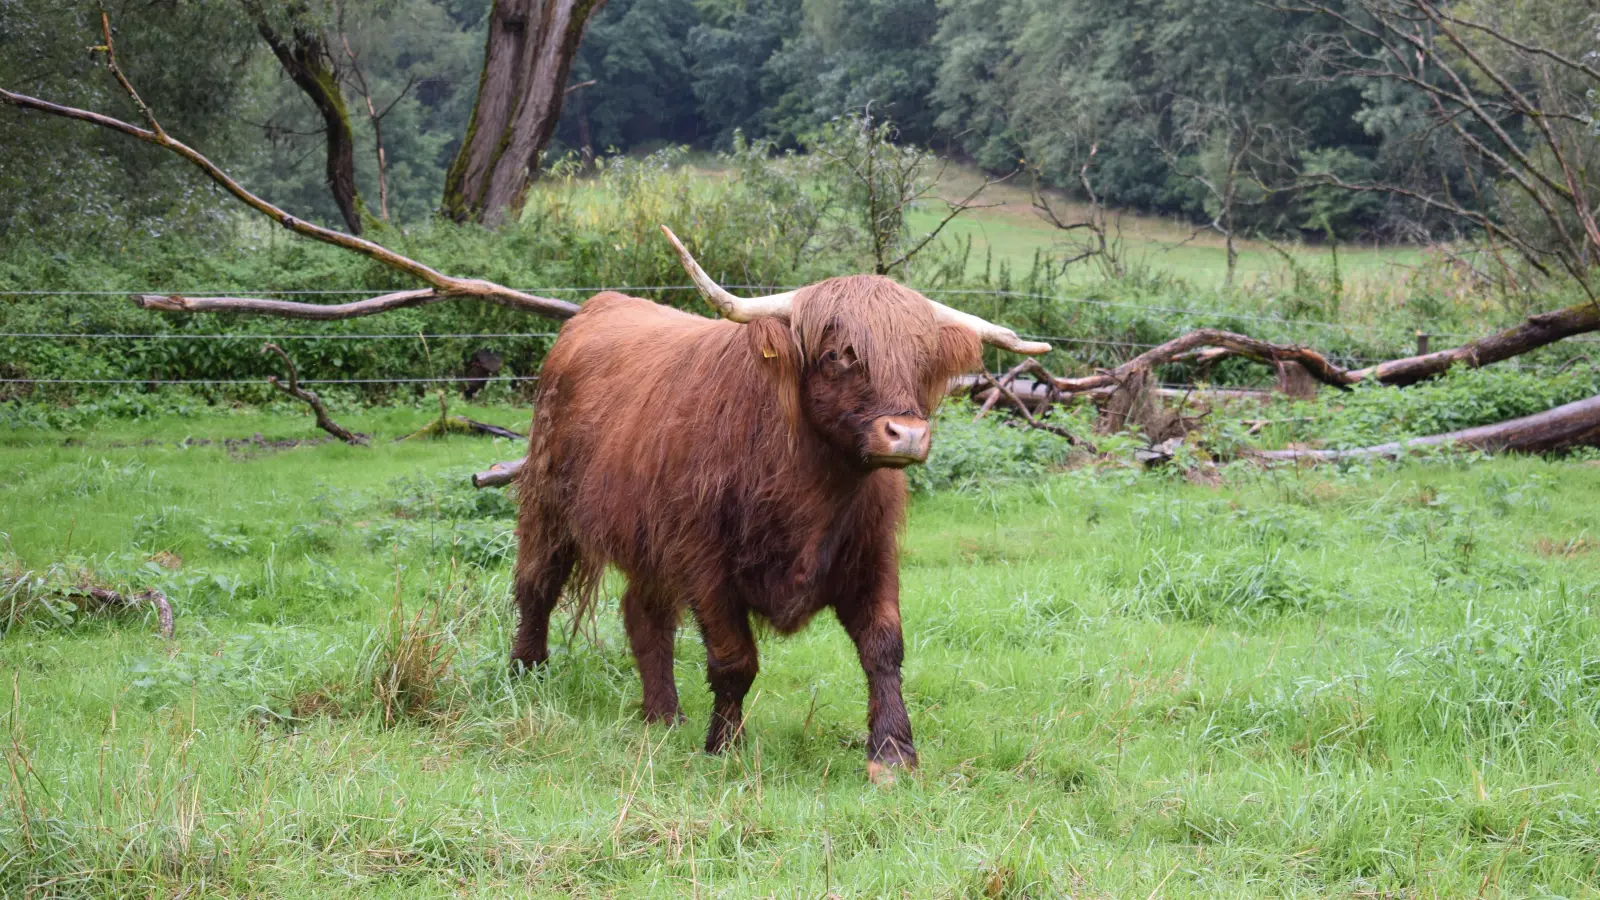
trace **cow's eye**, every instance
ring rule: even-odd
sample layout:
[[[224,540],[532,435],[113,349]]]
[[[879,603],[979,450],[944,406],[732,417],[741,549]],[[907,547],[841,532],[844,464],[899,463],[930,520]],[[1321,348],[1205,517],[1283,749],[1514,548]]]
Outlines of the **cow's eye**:
[[[832,375],[841,375],[852,367],[857,360],[851,348],[846,347],[841,350],[827,350],[820,356],[820,362],[825,371]]]

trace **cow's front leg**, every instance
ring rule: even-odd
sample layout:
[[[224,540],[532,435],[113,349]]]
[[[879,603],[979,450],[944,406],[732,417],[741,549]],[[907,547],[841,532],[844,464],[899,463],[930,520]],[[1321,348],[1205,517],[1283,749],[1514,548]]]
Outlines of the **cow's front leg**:
[[[902,696],[901,673],[904,651],[898,600],[898,576],[894,568],[888,568],[877,585],[857,600],[836,605],[836,610],[843,625],[856,646],[867,681],[868,695],[868,778],[875,783],[892,783],[894,779],[891,769],[897,767],[914,768],[917,764],[910,722]]]
[[[748,611],[741,607],[709,608],[696,604],[695,613],[706,648],[708,681],[714,700],[705,748],[708,753],[719,753],[741,737],[743,724],[742,702],[758,672],[757,646],[749,623]]]

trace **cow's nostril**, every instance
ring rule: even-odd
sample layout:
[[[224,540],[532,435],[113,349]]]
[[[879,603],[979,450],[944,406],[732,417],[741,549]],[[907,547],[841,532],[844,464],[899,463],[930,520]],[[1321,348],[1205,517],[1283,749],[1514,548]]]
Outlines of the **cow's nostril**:
[[[884,417],[878,421],[879,435],[878,446],[873,455],[898,461],[902,464],[921,461],[926,458],[929,447],[929,429],[926,421],[905,417]]]

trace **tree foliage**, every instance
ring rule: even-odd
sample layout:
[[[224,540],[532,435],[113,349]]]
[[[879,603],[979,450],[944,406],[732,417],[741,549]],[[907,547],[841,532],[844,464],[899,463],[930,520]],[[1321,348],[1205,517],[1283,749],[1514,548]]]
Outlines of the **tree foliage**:
[[[1370,35],[1292,0],[728,0],[611,0],[594,15],[568,78],[555,149],[632,152],[673,144],[725,151],[739,135],[784,149],[805,148],[832,121],[867,110],[908,144],[966,157],[994,174],[1028,168],[1041,184],[1079,194],[1091,151],[1093,190],[1105,205],[1177,216],[1226,234],[1415,238],[1455,233],[1462,221],[1405,197],[1352,194],[1338,183],[1381,183],[1444,196],[1534,228],[1541,215],[1475,158],[1418,86],[1387,77],[1332,77],[1321,54],[1338,41],[1351,59],[1382,52]],[[341,211],[328,190],[326,120],[257,34],[264,16],[281,34],[309,21],[323,38],[352,132],[356,191],[373,208],[379,160],[366,100],[382,111],[388,204],[397,223],[417,222],[440,208],[440,190],[471,126],[493,0],[315,0],[255,6],[245,0],[167,0],[119,16],[130,66],[163,118],[287,208],[337,222]],[[162,228],[208,208],[209,193],[150,150],[56,123],[26,123],[4,110],[0,115],[0,231],[49,227],[95,230],[125,220]],[[116,112],[125,101],[88,73],[94,5],[86,1],[0,0],[0,82]],[[1560,98],[1562,145],[1574,159],[1585,153],[1594,101],[1582,74],[1469,28],[1462,47],[1441,47],[1430,78],[1458,71],[1484,89],[1483,68],[1468,60],[1469,48],[1529,95]],[[1592,5],[1536,0],[1511,4],[1460,0],[1448,8],[1521,40],[1585,61],[1593,43]],[[1510,108],[1497,117],[1513,135],[1528,134],[1534,120]],[[1400,0],[1340,0],[1357,15]],[[1530,159],[1529,172],[1558,169],[1553,159]]]
[[[113,135],[0,107],[0,241],[48,241],[72,234],[95,234],[137,229],[157,234],[213,218],[218,205],[209,185],[165,152]],[[145,101],[205,151],[226,158],[247,149],[249,137],[233,124],[248,103],[246,62],[254,56],[259,39],[250,20],[235,3],[178,0],[150,5],[117,28],[129,75],[140,83]],[[115,84],[104,78],[88,48],[99,42],[100,26],[97,5],[85,0],[5,0],[0,3],[0,85],[136,119],[137,112]]]

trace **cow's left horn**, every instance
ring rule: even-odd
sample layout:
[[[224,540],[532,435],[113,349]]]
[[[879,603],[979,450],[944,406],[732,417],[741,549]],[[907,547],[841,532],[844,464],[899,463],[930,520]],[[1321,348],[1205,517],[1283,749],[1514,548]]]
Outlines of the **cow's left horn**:
[[[723,316],[735,322],[747,322],[762,316],[788,317],[792,306],[795,291],[752,298],[737,297],[723,288],[708,276],[672,231],[665,224],[661,229],[673,246],[683,267],[702,296],[720,311]]]
[[[738,322],[747,322],[759,316],[788,316],[796,291],[751,298],[738,298],[720,286],[707,275],[667,225],[662,225],[661,229],[673,246],[684,268],[700,293],[728,319]],[[934,309],[937,321],[965,326],[975,332],[984,343],[1025,355],[1040,355],[1053,349],[1048,343],[1024,340],[1013,331],[975,316],[929,300]]]

